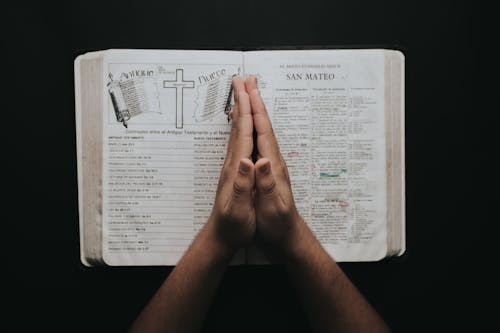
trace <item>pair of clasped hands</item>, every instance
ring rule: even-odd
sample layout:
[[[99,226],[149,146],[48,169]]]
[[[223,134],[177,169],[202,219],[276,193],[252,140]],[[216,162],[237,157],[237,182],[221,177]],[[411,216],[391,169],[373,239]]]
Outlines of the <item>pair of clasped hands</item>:
[[[174,269],[133,324],[130,332],[199,332],[213,296],[227,265],[238,249],[249,244],[254,240],[272,262],[282,264],[290,273],[295,287],[303,299],[310,319],[311,327],[318,332],[389,332],[388,327],[321,246],[296,209],[286,165],[282,157],[265,107],[257,87],[256,78],[250,77],[244,81],[236,76],[232,81],[235,103],[230,114],[233,121],[227,148],[227,155],[221,172],[213,209],[207,222]],[[254,148],[257,144],[258,155],[254,164],[251,158]],[[254,142],[254,129],[257,135]]]
[[[208,222],[215,228],[217,237],[225,246],[235,250],[250,243],[254,237],[265,246],[270,247],[275,251],[286,251],[304,222],[297,211],[293,197],[287,168],[283,159],[267,112],[257,86],[256,78],[251,76],[245,80],[235,76],[232,82],[235,103],[229,115],[232,119],[232,126],[227,147],[227,153],[220,177],[213,209]],[[254,146],[257,145],[258,156],[254,164],[251,158]],[[257,135],[254,143],[254,128]]]

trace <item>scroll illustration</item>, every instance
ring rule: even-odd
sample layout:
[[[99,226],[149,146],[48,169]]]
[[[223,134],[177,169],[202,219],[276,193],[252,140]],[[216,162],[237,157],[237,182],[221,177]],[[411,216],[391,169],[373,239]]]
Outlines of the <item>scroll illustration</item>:
[[[232,87],[231,83],[233,75],[224,75],[207,83],[201,84],[197,87],[197,105],[195,110],[194,117],[196,122],[203,122],[212,119],[220,113],[224,112],[227,116],[230,110],[232,95]]]
[[[119,80],[113,79],[113,74],[109,74],[108,90],[112,103],[117,122],[122,123],[127,129],[129,120],[133,117],[146,112],[162,113],[160,108],[157,84],[154,71],[152,70],[135,70],[128,73],[122,73]]]

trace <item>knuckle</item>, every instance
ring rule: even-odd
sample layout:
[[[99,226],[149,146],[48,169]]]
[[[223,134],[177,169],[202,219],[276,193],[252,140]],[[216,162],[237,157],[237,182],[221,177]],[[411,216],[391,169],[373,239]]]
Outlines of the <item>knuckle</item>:
[[[242,196],[246,191],[246,186],[240,182],[236,181],[234,181],[233,184],[233,196],[234,198],[238,198]]]
[[[247,92],[245,91],[240,91],[239,94],[239,101],[241,102],[245,102],[249,101],[249,96]]]
[[[277,213],[280,217],[284,218],[290,216],[290,215],[292,211],[292,207],[289,205],[282,203],[284,204],[279,204],[277,208]]]
[[[270,181],[269,181],[264,184],[263,185],[261,189],[263,194],[266,195],[270,195],[274,193],[276,186],[276,182],[274,178],[271,178]]]
[[[239,136],[240,130],[239,126],[238,126],[237,122],[233,122],[233,125],[231,127],[231,131],[230,135],[234,138],[237,138]]]

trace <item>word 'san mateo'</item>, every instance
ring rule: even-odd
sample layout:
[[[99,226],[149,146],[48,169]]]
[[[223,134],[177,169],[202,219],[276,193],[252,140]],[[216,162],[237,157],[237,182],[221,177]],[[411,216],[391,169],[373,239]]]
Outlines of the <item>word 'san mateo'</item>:
[[[289,80],[333,80],[335,77],[334,73],[287,73],[286,75],[286,79]]]

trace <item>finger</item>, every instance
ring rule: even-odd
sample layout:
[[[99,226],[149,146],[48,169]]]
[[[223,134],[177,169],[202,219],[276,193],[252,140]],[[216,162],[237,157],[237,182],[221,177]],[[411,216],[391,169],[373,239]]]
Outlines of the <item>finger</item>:
[[[232,121],[230,134],[229,135],[226,151],[226,156],[225,163],[229,161],[233,153],[236,140],[237,130],[234,120],[235,118],[235,114],[237,114],[237,106],[236,104],[232,106],[230,111],[228,115],[230,115]]]
[[[232,82],[235,99],[235,105],[232,111],[232,117],[233,121],[228,146],[228,156],[235,155],[234,160],[236,161],[243,157],[247,158],[250,157],[253,149],[253,120],[251,110],[249,97],[245,90],[244,81],[239,77],[235,77]]]
[[[260,158],[255,164],[256,176],[255,185],[257,193],[260,198],[266,198],[273,197],[275,193],[276,189],[276,181],[273,175],[271,168],[271,161],[267,158]]]
[[[232,83],[233,96],[235,104],[234,103],[233,109],[238,106],[239,100],[239,95],[243,88],[244,90],[244,82],[242,78],[238,76],[236,76],[232,78],[232,80],[231,85]],[[236,111],[233,115],[233,125],[236,121],[238,115]]]
[[[279,147],[273,131],[270,119],[261,96],[258,89],[256,78],[251,75],[245,82],[245,86],[249,95],[252,115],[255,128],[257,135],[257,144],[259,153],[263,156],[269,157],[275,160],[279,159]]]
[[[238,172],[235,179],[233,183],[232,194],[229,202],[231,206],[230,209],[238,208],[244,209],[252,202],[254,185],[255,183],[255,177],[254,164],[248,158],[244,158],[239,161]],[[247,212],[241,212],[244,213],[249,213]]]
[[[249,97],[246,91],[244,81],[239,77],[234,77],[233,80],[233,87],[235,99],[235,102],[237,106],[234,116],[234,123],[240,127],[240,131],[242,135],[251,135],[253,131],[253,121]]]
[[[248,94],[249,92],[255,89],[258,89],[257,83],[257,79],[255,76],[251,75],[245,80],[245,88]]]

